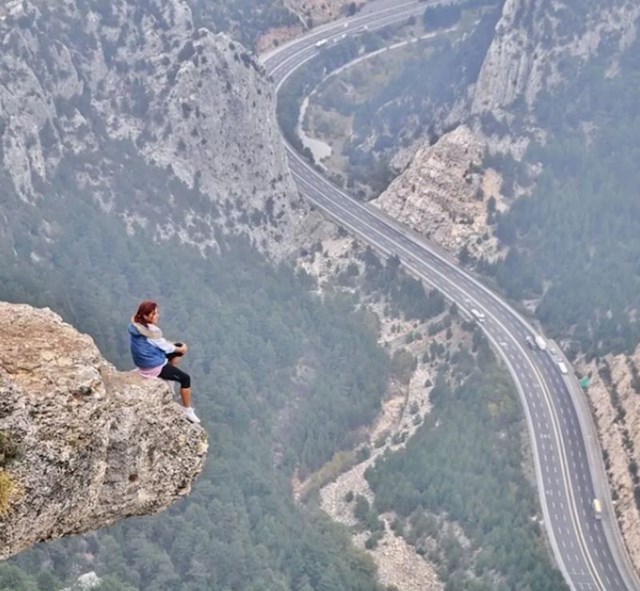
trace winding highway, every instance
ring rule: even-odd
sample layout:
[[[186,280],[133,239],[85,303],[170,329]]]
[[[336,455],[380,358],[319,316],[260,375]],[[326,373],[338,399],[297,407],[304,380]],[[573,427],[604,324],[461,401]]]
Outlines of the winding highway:
[[[575,591],[640,591],[640,583],[627,555],[611,508],[607,482],[591,419],[574,376],[560,371],[561,353],[550,347],[543,351],[527,344],[526,337],[534,338],[537,334],[530,324],[504,301],[458,265],[449,255],[372,206],[357,202],[314,170],[291,146],[287,145],[290,169],[301,193],[316,206],[382,253],[399,257],[406,268],[426,283],[438,289],[471,319],[473,308],[485,315],[480,326],[509,369],[522,402],[532,445],[540,501],[550,543],[557,562],[570,588]],[[306,35],[260,57],[278,90],[292,73],[322,51],[325,45],[339,42],[346,35],[360,34],[366,29],[372,31],[423,13],[426,4],[413,1],[378,0],[367,4],[365,9],[353,17],[319,27]],[[602,516],[595,516],[593,502],[596,497],[603,501]]]

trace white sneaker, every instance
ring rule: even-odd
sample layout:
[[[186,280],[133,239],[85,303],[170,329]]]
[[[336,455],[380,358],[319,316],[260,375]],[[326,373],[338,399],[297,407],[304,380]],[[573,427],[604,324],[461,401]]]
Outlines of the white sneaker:
[[[192,407],[184,407],[184,411],[185,415],[186,418],[193,423],[198,424],[202,421],[197,417]]]

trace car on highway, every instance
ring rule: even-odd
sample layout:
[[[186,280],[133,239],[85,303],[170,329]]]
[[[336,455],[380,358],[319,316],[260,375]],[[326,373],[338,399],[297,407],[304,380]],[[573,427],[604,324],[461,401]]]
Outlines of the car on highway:
[[[558,364],[558,366],[562,374],[568,374],[568,369],[566,365],[563,361],[559,361]]]
[[[536,335],[535,340],[535,342],[538,347],[541,351],[545,351],[547,348],[547,344],[545,340],[542,336],[538,335]]]
[[[530,349],[534,349],[535,348],[535,344],[533,338],[529,335],[528,334],[525,338],[525,340]]]
[[[597,498],[596,497],[593,501],[593,506],[594,516],[597,520],[602,518],[602,508],[601,501]]]
[[[486,318],[483,312],[480,311],[474,308],[470,310],[472,315],[478,322],[482,323],[484,322]]]

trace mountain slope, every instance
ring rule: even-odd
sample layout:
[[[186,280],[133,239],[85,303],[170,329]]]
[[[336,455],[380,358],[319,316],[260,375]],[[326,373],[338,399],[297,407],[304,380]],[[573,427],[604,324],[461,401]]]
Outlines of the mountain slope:
[[[203,248],[217,246],[216,233],[247,232],[261,250],[282,257],[295,241],[300,219],[292,210],[304,207],[288,175],[283,148],[274,125],[272,90],[263,70],[251,54],[223,35],[213,35],[205,29],[196,30],[185,1],[101,2],[97,0],[51,5],[43,2],[11,4],[0,26],[3,62],[0,78],[0,161],[7,204],[4,216],[25,225],[18,233],[5,226],[2,233],[17,250],[22,246],[36,259],[46,258],[46,240],[55,240],[56,228],[52,221],[31,219],[24,210],[57,200],[75,199],[90,200],[127,223],[132,232],[138,224],[154,230],[158,239],[174,236]],[[21,245],[25,231],[32,239]]]
[[[521,302],[541,321],[546,331],[560,342],[581,377],[587,374],[591,383],[587,392],[597,423],[618,519],[636,565],[640,565],[640,482],[637,471],[640,454],[635,442],[640,416],[637,390],[640,294],[637,269],[640,230],[637,200],[640,81],[640,5],[624,0],[594,2],[507,0],[464,114],[457,119],[465,125],[418,152],[414,161],[377,202],[386,210],[399,211],[408,223],[419,220],[415,227],[458,254],[461,261],[492,277],[508,297]],[[445,161],[449,153],[468,158],[468,167],[447,167],[421,174],[431,162]],[[457,213],[475,204],[474,195],[482,202],[472,222]],[[438,218],[419,215],[438,206]],[[473,161],[470,146],[483,156]]]

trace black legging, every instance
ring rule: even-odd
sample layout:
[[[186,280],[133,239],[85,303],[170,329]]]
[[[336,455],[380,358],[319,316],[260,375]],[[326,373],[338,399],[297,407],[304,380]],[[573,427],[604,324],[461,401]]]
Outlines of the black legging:
[[[174,366],[169,363],[163,366],[161,371],[158,377],[162,379],[174,381],[180,382],[181,388],[190,388],[191,381],[189,374]]]

